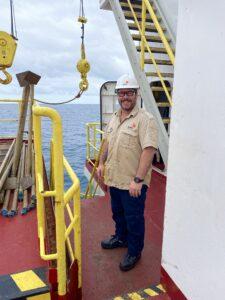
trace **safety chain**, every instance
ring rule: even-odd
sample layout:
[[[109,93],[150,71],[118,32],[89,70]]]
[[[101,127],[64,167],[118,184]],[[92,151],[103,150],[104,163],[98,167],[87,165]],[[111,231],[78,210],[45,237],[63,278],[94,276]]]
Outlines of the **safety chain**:
[[[68,100],[61,102],[48,102],[36,99],[33,100],[39,103],[51,105],[57,105],[66,104],[71,102],[75,100],[76,99],[80,98],[82,94],[84,91],[82,90],[80,90],[76,96],[69,100]]]

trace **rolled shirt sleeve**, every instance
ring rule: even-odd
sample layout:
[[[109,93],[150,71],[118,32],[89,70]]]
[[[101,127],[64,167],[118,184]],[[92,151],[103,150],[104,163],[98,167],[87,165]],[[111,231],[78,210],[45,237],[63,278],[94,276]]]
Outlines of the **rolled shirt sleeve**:
[[[107,140],[108,136],[108,132],[107,134],[108,131],[109,123],[108,123],[105,128],[102,136],[104,140]]]
[[[143,149],[149,147],[153,147],[156,149],[158,149],[158,130],[156,122],[154,118],[150,115],[146,113],[143,117],[139,125],[139,133],[141,148]]]

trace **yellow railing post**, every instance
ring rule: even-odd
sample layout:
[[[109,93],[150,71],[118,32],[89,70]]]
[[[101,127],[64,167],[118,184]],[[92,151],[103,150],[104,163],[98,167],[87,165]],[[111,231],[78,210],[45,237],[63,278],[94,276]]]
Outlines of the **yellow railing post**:
[[[38,230],[40,242],[40,254],[43,260],[50,260],[57,259],[58,296],[62,296],[66,295],[67,289],[66,251],[66,244],[72,263],[77,258],[78,268],[78,284],[80,289],[82,284],[81,279],[81,231],[80,208],[80,183],[76,175],[63,155],[62,126],[61,119],[59,115],[55,110],[36,106],[33,110],[35,157],[35,163],[38,216]],[[41,117],[48,117],[52,120],[53,128],[53,136],[51,142],[51,191],[44,191],[43,170],[41,128]],[[56,253],[45,255],[44,234],[45,215],[44,210],[44,197],[55,197],[55,206],[56,234]],[[63,168],[64,166],[73,183],[71,187],[64,193],[64,177]],[[70,223],[67,228],[65,222],[65,218],[64,213],[66,207],[70,219]],[[74,231],[74,239],[75,243],[73,248],[69,235],[73,229]],[[69,202],[73,199],[73,213],[70,207]]]
[[[104,132],[96,127],[101,125],[99,124],[101,123],[92,122],[94,123],[90,123],[86,124],[87,130],[87,137],[86,146],[87,152],[91,153],[90,152],[90,148],[94,150],[94,155],[92,158],[89,154],[89,156],[87,156],[87,160],[93,167],[90,178],[85,191],[84,196],[86,198],[94,197],[95,194],[97,190],[98,184],[99,183],[97,183],[93,193],[91,192],[92,182],[94,178],[95,173],[98,166],[99,160],[101,154],[103,143],[103,139],[101,142],[101,136],[103,133]],[[94,130],[93,135],[93,142],[92,144],[91,138],[90,129]],[[99,139],[98,140],[97,134],[100,135]],[[92,161],[94,158],[95,162]]]
[[[87,136],[86,145],[87,145],[86,150],[87,150],[86,153],[87,160],[89,160],[90,156],[90,144],[89,146],[90,138],[90,129],[88,124],[86,124],[86,138]]]
[[[52,109],[40,107],[37,106],[33,108],[34,117],[35,145],[37,166],[38,168],[36,169],[38,188],[38,202],[40,207],[44,206],[43,197],[39,197],[42,191],[44,197],[43,176],[43,166],[41,167],[42,162],[41,139],[41,134],[40,117],[45,116],[51,118],[53,122],[53,149],[54,157],[58,159],[53,160],[54,177],[58,179],[54,181],[54,192],[44,193],[47,195],[53,194],[55,197],[55,205],[56,225],[57,263],[58,291],[58,295],[62,296],[66,294],[66,264],[65,241],[65,230],[64,207],[64,187],[63,164],[63,157],[62,128],[61,119],[57,112]],[[41,209],[41,214],[38,215],[39,220],[43,221],[44,215],[44,209]],[[43,252],[43,249],[43,237],[41,240],[41,248]]]
[[[42,146],[41,125],[41,121],[39,117],[37,115],[33,114],[33,121],[34,137],[34,141],[38,142],[34,142],[35,156],[36,157],[35,162],[35,167],[36,183],[36,187],[37,207],[37,215],[38,229],[38,233],[39,239],[41,235],[41,230],[45,236],[45,232],[44,211],[44,199],[41,193],[40,187],[41,183],[40,180],[40,176],[43,177],[43,169],[42,150]]]
[[[146,19],[146,6],[144,1],[142,1],[142,27],[141,44],[141,69],[144,70],[144,66],[145,52],[145,45],[144,41],[143,36],[145,36]]]
[[[93,125],[94,135],[94,158],[95,160],[97,155],[95,154],[97,154],[96,147],[96,124]]]
[[[81,285],[81,272],[82,268],[81,267],[81,258],[82,260],[81,253],[81,218],[79,217],[77,222],[77,226],[75,228],[74,233],[74,237],[75,245],[77,245],[74,255],[76,257],[78,264],[78,286],[80,289]],[[81,216],[80,199],[80,186],[73,198],[74,200],[74,215],[78,215]]]
[[[74,236],[75,246],[73,256],[77,259],[78,267],[78,287],[80,288],[82,283],[81,278],[81,218],[80,197],[80,184],[79,180],[76,175],[77,174],[74,174],[72,169],[67,161],[65,157],[64,158],[64,166],[71,179],[73,183],[72,187],[67,191],[64,197],[64,203],[67,204],[70,198],[70,192],[72,196],[73,194],[73,217],[72,219],[71,213],[69,213],[71,222],[76,219],[76,221],[74,225]]]

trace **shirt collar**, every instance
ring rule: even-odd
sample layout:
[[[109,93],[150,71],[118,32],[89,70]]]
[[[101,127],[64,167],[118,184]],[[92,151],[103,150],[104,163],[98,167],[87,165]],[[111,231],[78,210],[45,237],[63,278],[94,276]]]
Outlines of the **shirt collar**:
[[[128,118],[132,116],[132,117],[136,116],[139,111],[139,108],[137,104],[135,106],[130,113],[126,118]],[[120,117],[121,113],[121,107],[116,113],[115,111],[115,115],[118,117]]]

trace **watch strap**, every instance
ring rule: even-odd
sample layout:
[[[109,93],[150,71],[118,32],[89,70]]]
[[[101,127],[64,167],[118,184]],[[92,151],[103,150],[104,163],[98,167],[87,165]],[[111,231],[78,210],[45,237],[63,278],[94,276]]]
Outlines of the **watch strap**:
[[[136,183],[140,183],[144,181],[145,180],[138,177],[134,177],[134,182]]]

